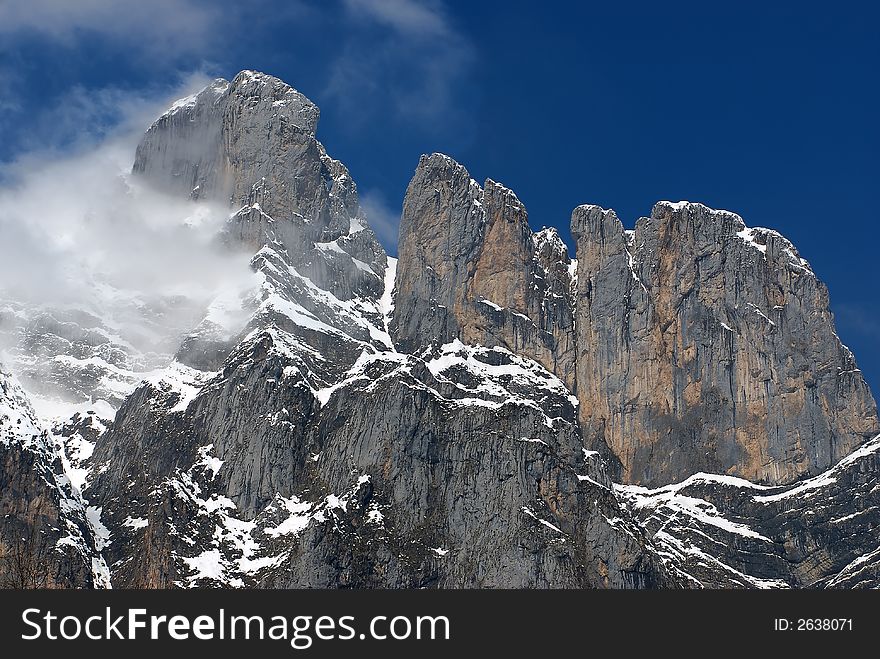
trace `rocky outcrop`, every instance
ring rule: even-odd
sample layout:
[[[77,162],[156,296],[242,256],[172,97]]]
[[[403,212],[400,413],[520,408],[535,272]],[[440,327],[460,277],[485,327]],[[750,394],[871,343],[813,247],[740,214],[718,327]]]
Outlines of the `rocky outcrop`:
[[[52,444],[49,433],[41,426],[25,394],[9,374],[0,369],[0,520],[0,588],[88,588],[108,585],[108,571],[99,553],[101,542],[90,525],[84,505],[65,474],[60,457]]]
[[[620,478],[627,483],[660,485],[681,480],[698,471],[737,475],[759,483],[784,483],[825,470],[878,432],[875,403],[851,353],[836,336],[827,291],[789,241],[773,231],[747,228],[739,216],[697,204],[659,202],[650,217],[639,220],[634,231],[626,232],[614,212],[591,206],[577,207],[571,220],[578,251],[577,324],[577,392],[586,438],[606,443],[620,462]]]
[[[539,362],[572,386],[574,381],[574,333],[569,260],[564,244],[552,228],[536,234],[529,228],[526,209],[511,190],[489,179],[482,189],[464,167],[442,154],[423,156],[407,190],[400,227],[399,260],[391,334],[402,350],[413,352],[432,345],[441,345],[457,338],[472,345],[501,346]]]
[[[880,488],[877,481],[880,476],[880,437],[876,437],[825,472],[788,486],[760,486],[740,478],[698,473],[679,483],[652,490],[637,486],[615,486],[615,490],[654,541],[657,552],[678,575],[704,587],[876,588],[880,567]]]
[[[346,300],[355,293],[382,291],[374,279],[384,270],[383,251],[363,221],[355,185],[344,165],[330,157],[315,136],[320,111],[308,98],[277,78],[252,71],[243,71],[230,82],[219,79],[199,93],[177,102],[149,128],[137,149],[133,170],[136,177],[167,193],[228,204],[236,213],[226,232],[233,243],[257,251],[265,244],[277,241],[305,268],[304,275],[331,282],[334,294]],[[352,262],[352,257],[362,264],[376,261],[381,268],[372,275]],[[323,251],[314,252],[316,242]]]
[[[673,586],[678,583],[648,551],[638,528],[625,519],[598,457],[583,451],[572,402],[561,382],[538,366],[500,349],[469,349],[461,345],[428,361],[398,353],[376,354],[330,391],[314,391],[268,335],[240,348],[222,371],[184,406],[177,394],[146,386],[130,399],[96,450],[96,479],[88,494],[105,509],[103,520],[115,533],[105,553],[114,566],[114,586],[157,587],[200,585],[298,587],[630,587]],[[473,388],[491,381],[492,395]],[[532,399],[535,391],[545,391],[544,399]]]

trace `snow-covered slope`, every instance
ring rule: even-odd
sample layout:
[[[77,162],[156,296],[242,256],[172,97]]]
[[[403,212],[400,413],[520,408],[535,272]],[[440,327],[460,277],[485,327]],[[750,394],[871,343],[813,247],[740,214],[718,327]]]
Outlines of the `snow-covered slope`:
[[[680,483],[655,489],[615,484],[617,494],[644,527],[662,558],[696,584],[711,587],[876,587],[880,553],[880,538],[875,531],[880,527],[880,435],[821,474],[787,486],[767,487],[729,476],[697,474]]]
[[[110,587],[109,571],[99,552],[101,545],[100,533],[96,533],[78,488],[73,485],[65,472],[60,455],[49,433],[44,429],[26,395],[13,377],[0,365],[0,510],[4,511],[3,522],[0,526],[0,586],[5,587],[30,588],[41,587]]]

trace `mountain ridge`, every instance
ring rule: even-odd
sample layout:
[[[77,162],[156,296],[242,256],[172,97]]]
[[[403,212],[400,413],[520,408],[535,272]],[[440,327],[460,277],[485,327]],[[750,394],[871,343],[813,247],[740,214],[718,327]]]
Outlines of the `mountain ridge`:
[[[872,499],[877,465],[871,438],[878,433],[876,406],[851,354],[835,335],[826,290],[791,243],[772,230],[749,229],[738,215],[688,202],[660,202],[628,231],[611,211],[585,204],[572,212],[575,260],[554,228],[534,232],[515,192],[488,178],[481,187],[460,164],[443,154],[422,155],[404,200],[398,259],[387,258],[358,202],[356,186],[345,166],[330,157],[316,137],[318,107],[277,78],[247,71],[176,103],[149,128],[137,150],[133,174],[167,194],[230,208],[220,239],[231,249],[252,255],[253,286],[219,296],[184,340],[173,362],[128,395],[105,430],[90,418],[74,420],[60,432],[94,440],[94,454],[69,462],[85,470],[94,558],[106,559],[116,587],[792,587],[872,584],[857,568],[877,551],[869,538],[879,519]],[[812,477],[844,522],[809,525],[813,497],[782,496],[799,504],[774,526],[764,518],[768,509],[730,488],[794,492]],[[694,474],[707,470],[721,473],[696,488]],[[859,497],[847,497],[837,480],[858,484]],[[730,550],[719,550],[715,532],[726,532]],[[732,476],[746,476],[764,484],[735,485]],[[839,532],[857,538],[841,544]]]

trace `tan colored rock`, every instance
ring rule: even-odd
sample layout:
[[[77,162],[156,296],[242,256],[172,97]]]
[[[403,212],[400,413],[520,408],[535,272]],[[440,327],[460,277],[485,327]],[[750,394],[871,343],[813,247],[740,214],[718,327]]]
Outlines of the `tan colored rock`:
[[[577,388],[582,426],[590,442],[605,443],[620,462],[620,476],[624,482],[655,485],[679,481],[698,471],[732,474],[758,482],[783,483],[824,470],[878,432],[876,405],[853,357],[836,335],[826,289],[790,242],[772,230],[747,228],[739,216],[698,204],[661,202],[628,233],[613,212],[594,206],[581,206],[573,212],[572,227],[578,250],[577,337]]]
[[[447,157],[437,154],[423,157],[408,189],[402,217],[392,337],[402,350],[414,351],[460,338],[465,344],[504,347],[516,353],[536,360],[572,387],[574,375],[573,354],[574,337],[569,260],[564,244],[552,228],[534,234],[529,227],[526,209],[511,190],[489,179],[482,189],[464,167]]]

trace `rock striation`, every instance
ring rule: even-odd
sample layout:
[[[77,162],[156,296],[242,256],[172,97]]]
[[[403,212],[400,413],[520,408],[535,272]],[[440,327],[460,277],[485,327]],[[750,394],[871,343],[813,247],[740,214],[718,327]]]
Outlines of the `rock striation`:
[[[615,491],[655,543],[656,550],[667,562],[668,567],[694,586],[720,588],[876,588],[880,569],[880,545],[876,531],[880,522],[878,503],[878,456],[880,437],[874,438],[823,473],[787,486],[760,486],[740,478],[700,473],[678,483],[654,489],[632,486],[615,485]]]

